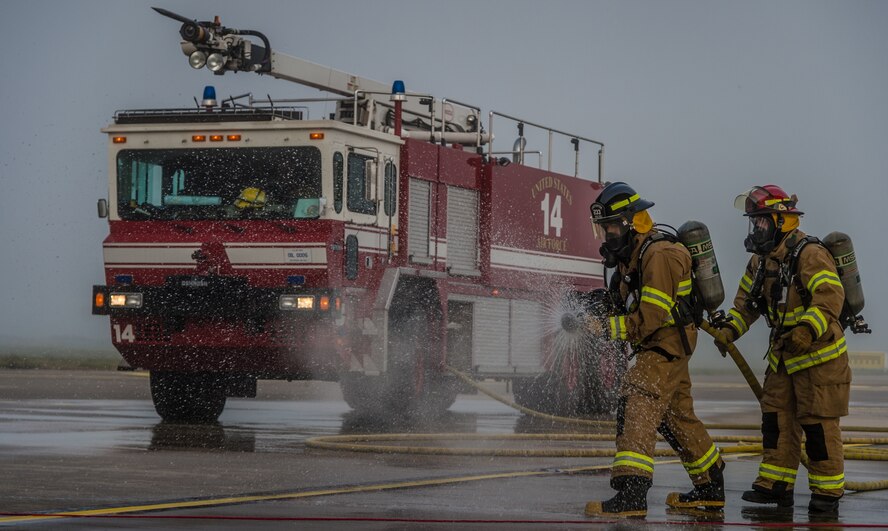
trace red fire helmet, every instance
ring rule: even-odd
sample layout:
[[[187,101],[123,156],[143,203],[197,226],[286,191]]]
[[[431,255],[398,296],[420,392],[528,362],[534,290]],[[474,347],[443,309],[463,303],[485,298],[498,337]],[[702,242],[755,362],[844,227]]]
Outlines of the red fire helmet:
[[[752,216],[773,213],[783,213],[800,215],[804,214],[795,207],[798,200],[796,195],[789,196],[783,189],[776,185],[769,184],[762,186],[755,186],[735,198],[734,207],[744,212],[744,216]]]

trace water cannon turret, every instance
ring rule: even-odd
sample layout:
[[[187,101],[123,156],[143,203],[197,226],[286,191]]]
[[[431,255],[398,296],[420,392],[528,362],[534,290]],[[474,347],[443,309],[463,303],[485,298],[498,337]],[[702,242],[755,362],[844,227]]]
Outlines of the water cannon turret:
[[[157,13],[181,23],[179,31],[182,52],[187,56],[189,65],[195,69],[206,68],[218,76],[230,71],[263,74],[335,94],[344,98],[338,100],[334,119],[406,137],[411,134],[416,138],[451,143],[480,146],[490,141],[491,135],[480,130],[480,108],[450,100],[442,100],[437,107],[431,95],[405,92],[403,83],[388,84],[334,69],[272,50],[268,38],[258,31],[237,29],[223,26],[218,17],[211,21],[194,20],[162,8],[153,7]],[[395,127],[391,114],[400,115],[401,111],[410,118]],[[384,97],[393,104],[384,104],[379,100]]]
[[[227,71],[271,72],[271,48],[267,37],[258,31],[229,28],[222,26],[218,16],[212,21],[196,21],[159,7],[152,7],[157,13],[182,23],[179,32],[182,39],[181,45],[183,53],[189,57],[189,64],[196,69],[206,67],[219,76]],[[255,36],[262,40],[262,47],[241,36]]]

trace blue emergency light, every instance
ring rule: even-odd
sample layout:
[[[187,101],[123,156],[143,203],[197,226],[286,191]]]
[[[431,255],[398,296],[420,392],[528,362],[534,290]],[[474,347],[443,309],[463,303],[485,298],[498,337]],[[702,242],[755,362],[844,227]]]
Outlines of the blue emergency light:
[[[216,92],[214,86],[205,86],[203,93],[203,100],[202,102],[205,107],[213,107],[217,105],[216,96]]]
[[[392,87],[392,94],[390,100],[393,101],[402,101],[406,99],[405,92],[405,83],[401,80],[394,80]]]

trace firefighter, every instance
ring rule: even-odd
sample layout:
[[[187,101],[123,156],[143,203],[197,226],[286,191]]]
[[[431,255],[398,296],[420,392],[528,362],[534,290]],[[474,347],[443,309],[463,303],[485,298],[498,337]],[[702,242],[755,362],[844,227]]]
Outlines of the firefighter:
[[[763,458],[751,489],[742,494],[743,501],[792,507],[803,432],[808,459],[808,483],[812,493],[808,508],[811,513],[835,513],[844,488],[843,455],[839,418],[848,414],[851,375],[843,329],[839,322],[844,300],[844,291],[831,254],[826,248],[812,241],[798,228],[801,212],[796,208],[797,196],[788,196],[778,185],[754,186],[736,198],[735,204],[749,219],[749,231],[744,243],[748,252],[752,253],[729,313],[732,319],[720,325],[728,340],[736,341],[762,314],[771,330],[761,405],[762,414]]]
[[[266,195],[264,191],[259,188],[250,186],[243,189],[237,199],[235,200],[234,205],[241,210],[249,208],[262,209],[266,203]]]
[[[612,289],[625,310],[621,315],[588,318],[586,323],[590,333],[613,340],[626,340],[632,344],[637,363],[626,372],[621,386],[617,414],[617,439],[610,484],[617,492],[610,500],[589,502],[584,509],[587,516],[624,517],[647,516],[647,491],[652,485],[655,446],[658,430],[679,455],[694,485],[688,493],[670,493],[666,503],[672,507],[718,509],[724,506],[723,461],[704,426],[694,413],[688,362],[696,344],[697,331],[693,321],[681,310],[691,293],[691,258],[687,249],[675,239],[654,228],[648,210],[655,203],[641,198],[627,183],[615,182],[606,186],[591,207],[593,230],[603,242],[600,251],[607,267],[616,267]]]

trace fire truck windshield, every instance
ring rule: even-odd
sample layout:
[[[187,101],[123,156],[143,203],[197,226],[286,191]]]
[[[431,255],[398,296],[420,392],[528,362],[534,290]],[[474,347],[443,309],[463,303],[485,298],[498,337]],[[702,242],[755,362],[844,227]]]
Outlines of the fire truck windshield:
[[[317,209],[306,209],[304,200],[320,198],[322,193],[321,176],[321,153],[317,147],[296,147],[274,148],[259,148],[171,149],[121,150],[117,156],[117,208],[120,218],[128,220],[161,219],[184,219],[205,220],[228,219],[285,219],[317,217]],[[306,216],[306,210],[315,214]]]

